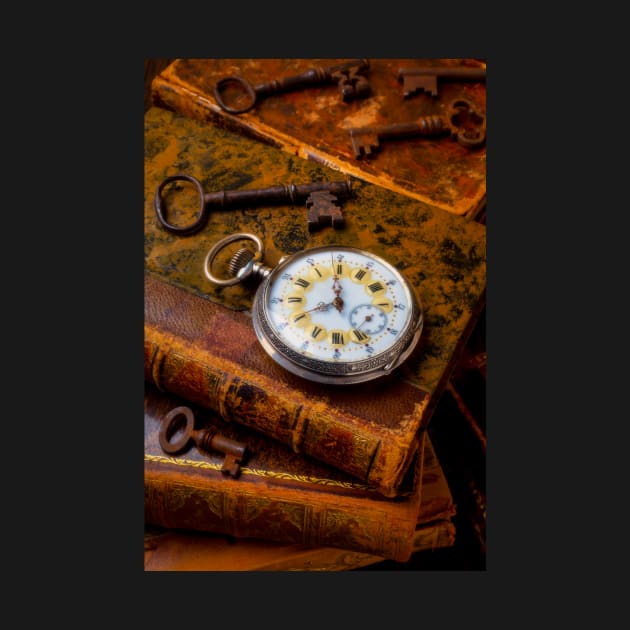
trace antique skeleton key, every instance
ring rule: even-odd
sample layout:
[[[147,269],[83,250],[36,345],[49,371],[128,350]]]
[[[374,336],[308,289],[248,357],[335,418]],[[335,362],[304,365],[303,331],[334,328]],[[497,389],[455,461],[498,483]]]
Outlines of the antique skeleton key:
[[[412,137],[436,137],[448,135],[467,148],[475,148],[482,145],[485,141],[486,132],[484,116],[476,112],[471,103],[463,99],[458,99],[451,104],[448,117],[437,115],[423,116],[412,122],[369,127],[353,128],[348,129],[355,157],[370,156],[379,145],[379,140]]]
[[[262,189],[211,192],[205,193],[200,182],[190,175],[179,174],[165,178],[156,189],[154,204],[158,220],[164,228],[172,233],[180,235],[190,235],[200,230],[207,220],[210,206],[222,208],[282,203],[295,203],[299,201],[306,201],[308,212],[307,218],[309,231],[314,231],[327,222],[331,223],[334,228],[343,227],[344,221],[340,209],[333,203],[339,198],[349,197],[352,193],[351,180],[331,182],[315,182],[307,184],[298,184],[280,185]],[[176,226],[166,221],[166,205],[163,198],[163,191],[166,186],[177,181],[187,181],[195,185],[199,198],[199,209],[196,220],[192,224],[185,226]],[[321,196],[321,192],[327,192],[328,196]]]
[[[300,74],[253,86],[242,77],[237,75],[229,76],[219,80],[214,87],[214,95],[218,105],[225,111],[234,114],[238,114],[246,112],[253,108],[260,99],[274,94],[302,89],[313,85],[329,83],[337,84],[339,91],[344,102],[348,102],[357,98],[363,98],[370,94],[370,87],[366,77],[361,74],[369,69],[369,62],[366,58],[351,61],[327,67],[315,67]],[[230,88],[236,87],[242,95],[243,89],[247,98],[244,106],[230,105],[225,102],[224,93]]]
[[[438,95],[437,81],[441,79],[452,81],[485,82],[486,72],[485,68],[459,67],[428,67],[404,68],[399,69],[398,78],[403,84],[403,96],[406,98],[418,91],[425,91],[429,93],[434,97]]]
[[[240,474],[240,465],[246,454],[247,448],[245,444],[225,437],[208,428],[198,430],[194,430],[194,415],[190,408],[182,406],[173,409],[163,418],[160,429],[159,436],[160,445],[163,451],[169,454],[177,454],[187,449],[192,441],[201,450],[206,452],[217,451],[223,453],[225,457],[221,470],[224,474],[236,477]],[[186,422],[182,436],[173,442],[170,441],[172,437],[181,426],[181,416],[186,418]]]

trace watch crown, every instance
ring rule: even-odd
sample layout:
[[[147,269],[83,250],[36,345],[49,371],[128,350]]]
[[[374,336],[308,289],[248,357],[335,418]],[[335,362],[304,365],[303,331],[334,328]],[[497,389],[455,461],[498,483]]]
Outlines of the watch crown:
[[[260,252],[253,252],[247,248],[241,248],[233,255],[228,264],[228,271],[231,276],[240,278],[241,280],[252,279],[260,280],[266,277],[270,273],[271,269],[261,264],[260,260],[262,257]]]
[[[229,262],[228,267],[229,272],[231,276],[236,277],[239,271],[247,265],[251,261],[254,256],[254,254],[250,249],[246,248],[241,248],[235,253]]]

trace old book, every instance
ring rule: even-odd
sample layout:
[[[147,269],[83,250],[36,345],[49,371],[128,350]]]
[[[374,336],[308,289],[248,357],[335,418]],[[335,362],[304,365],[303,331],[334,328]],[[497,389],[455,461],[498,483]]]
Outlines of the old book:
[[[421,506],[425,432],[420,437],[421,444],[395,498],[388,498],[340,471],[300,456],[287,447],[236,423],[228,422],[201,407],[189,404],[183,399],[160,393],[147,384],[145,395],[144,430],[145,452],[144,457],[145,523],[173,529],[198,530],[230,535],[239,538],[254,538],[293,544],[340,548],[403,562],[408,560],[414,549],[414,538]],[[222,471],[226,453],[207,451],[191,444],[189,450],[176,454],[165,452],[160,445],[160,433],[165,431],[162,422],[170,411],[183,405],[192,411],[196,430],[211,430],[225,438],[246,445],[247,449],[237,476]],[[177,442],[183,436],[176,427],[170,441]]]
[[[167,529],[149,526],[145,534],[144,571],[352,571],[384,561],[382,557],[366,553],[330,547],[319,547],[253,539],[243,539],[209,533]],[[419,553],[452,547],[455,542],[455,526],[449,517],[417,526],[413,539],[413,558]]]
[[[280,184],[338,179],[336,172],[306,160],[297,160],[278,149],[221,128],[154,107],[145,116],[145,378],[163,390],[177,394],[290,446],[293,450],[341,470],[390,497],[395,495],[417,448],[417,433],[425,428],[485,298],[485,226],[369,183],[356,183],[352,197],[343,201],[344,229],[325,228],[313,233],[308,231],[305,207],[294,204],[227,209],[212,207],[202,230],[185,238],[168,233],[156,219],[154,193],[165,177],[183,171],[198,178],[208,190],[254,188]],[[311,247],[334,243],[366,249],[384,258],[401,270],[416,288],[424,308],[425,321],[422,336],[413,354],[393,374],[366,385],[331,387],[300,379],[280,367],[264,353],[253,331],[250,313],[254,292],[249,286],[215,287],[205,278],[203,267],[206,254],[220,237],[241,232],[256,233],[265,244],[265,258],[272,266],[282,255]],[[173,215],[184,223],[198,213],[199,201],[194,199]],[[185,192],[183,183],[172,195]]]
[[[331,547],[317,547],[251,539],[239,539],[215,534],[150,527],[145,535],[144,571],[348,571],[360,569],[383,561],[382,557],[370,554]],[[418,526],[414,534],[412,559],[418,553],[453,547],[455,540],[455,527],[451,519],[444,519]]]
[[[227,77],[236,76],[253,86],[350,61],[346,59],[177,59],[155,77],[152,83],[153,103],[199,120],[222,124],[271,143],[294,155],[318,162],[336,170],[428,203],[459,216],[474,217],[484,208],[486,197],[486,145],[470,150],[447,136],[380,139],[370,155],[357,158],[349,130],[394,124],[405,125],[433,115],[450,120],[451,105],[462,100],[471,105],[474,112],[485,120],[486,98],[485,78],[471,81],[435,77],[433,90],[411,89],[403,83],[400,71],[408,75],[417,67],[485,72],[485,62],[475,59],[368,59],[368,68],[355,75],[368,89],[366,94],[348,101],[340,97],[339,86],[331,83],[257,96],[253,109],[237,114],[222,110],[214,89],[216,84],[225,85],[219,92],[220,99],[229,107],[247,106],[249,99],[243,85],[222,81]]]
[[[380,557],[365,553],[329,547],[317,547],[251,539],[236,539],[226,536],[206,533],[149,528],[145,536],[144,571],[345,571],[358,569],[380,561]]]
[[[148,524],[145,529],[144,571],[345,571],[354,570],[380,562],[384,558],[360,551],[257,539],[242,538],[196,530],[169,529]],[[455,526],[452,519],[457,513],[449,485],[428,433],[425,445],[420,508],[412,544],[414,559],[416,554],[451,547],[455,544],[456,536]],[[159,396],[150,385],[153,396]],[[435,413],[440,414],[441,403]]]

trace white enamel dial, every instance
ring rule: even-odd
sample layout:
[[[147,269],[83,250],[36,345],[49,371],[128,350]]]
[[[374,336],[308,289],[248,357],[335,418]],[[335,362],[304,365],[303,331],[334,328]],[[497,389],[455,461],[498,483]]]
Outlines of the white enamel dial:
[[[257,291],[252,312],[256,333],[266,351],[281,365],[302,376],[321,382],[344,383],[365,381],[389,372],[406,358],[418,341],[422,327],[422,310],[413,289],[397,269],[379,257],[359,249],[341,246],[327,246],[311,249],[286,257],[268,275]]]

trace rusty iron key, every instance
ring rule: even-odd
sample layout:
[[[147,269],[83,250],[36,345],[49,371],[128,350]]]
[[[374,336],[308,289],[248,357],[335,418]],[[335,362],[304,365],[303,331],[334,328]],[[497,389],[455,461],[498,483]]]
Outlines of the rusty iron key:
[[[261,189],[222,191],[206,193],[203,189],[201,182],[192,176],[184,174],[177,174],[164,179],[155,191],[154,205],[158,220],[165,229],[172,233],[180,235],[190,235],[200,230],[207,222],[210,206],[222,208],[283,203],[295,203],[305,201],[308,208],[308,230],[313,231],[329,221],[335,229],[345,225],[339,208],[333,203],[336,198],[346,198],[352,194],[351,180],[328,182],[314,182],[306,184],[296,184],[280,185]],[[175,226],[166,220],[166,205],[163,198],[163,191],[166,186],[177,181],[188,181],[196,187],[199,198],[199,208],[196,220],[192,224],[185,226]],[[330,196],[322,197],[319,192],[328,192]]]
[[[425,91],[429,93],[434,97],[438,95],[438,79],[453,81],[478,82],[485,82],[486,74],[485,68],[462,67],[428,67],[402,68],[398,70],[398,78],[403,84],[403,96],[406,98],[419,91]]]
[[[164,417],[161,423],[159,435],[159,440],[162,450],[169,454],[177,454],[187,449],[193,442],[200,450],[208,452],[217,451],[225,455],[221,470],[223,474],[236,477],[240,474],[240,466],[247,453],[247,446],[243,443],[231,439],[221,435],[211,429],[206,428],[198,430],[194,430],[194,414],[189,407],[181,406],[173,409]],[[173,442],[169,441],[181,426],[182,415],[186,421],[183,433],[178,439]]]
[[[312,68],[300,74],[253,86],[241,76],[233,75],[221,79],[214,85],[214,96],[219,106],[225,111],[232,114],[238,114],[246,112],[252,109],[260,99],[278,93],[299,90],[313,85],[331,83],[336,84],[344,102],[348,102],[357,98],[362,98],[370,95],[370,87],[366,77],[361,74],[369,70],[369,61],[365,59],[358,59],[326,67],[318,67]],[[229,105],[225,102],[224,95],[230,87],[236,89],[247,98],[244,106]]]
[[[485,116],[478,113],[470,102],[463,99],[459,99],[450,104],[449,116],[433,115],[423,116],[411,122],[369,127],[353,128],[348,129],[355,157],[370,156],[379,146],[379,140],[399,138],[418,137],[436,137],[449,135],[462,145],[470,149],[481,146],[485,141],[486,132],[485,123]]]

